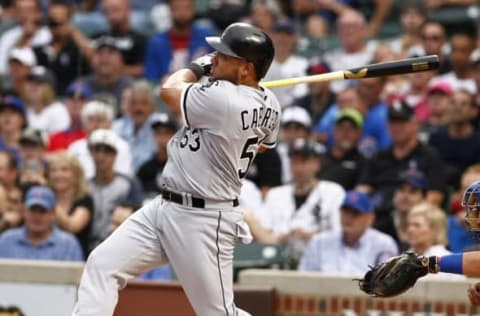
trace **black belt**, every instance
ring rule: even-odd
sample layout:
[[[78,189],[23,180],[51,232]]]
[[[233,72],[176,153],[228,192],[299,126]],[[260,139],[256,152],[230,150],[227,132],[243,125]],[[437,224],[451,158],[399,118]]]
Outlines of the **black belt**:
[[[168,190],[162,189],[161,194],[163,198],[163,199],[174,202],[178,204],[185,205],[182,195]],[[206,203],[204,199],[193,197],[191,197],[192,205],[190,206],[197,208],[205,208]],[[238,206],[239,202],[237,198],[231,201],[231,202],[234,207]]]

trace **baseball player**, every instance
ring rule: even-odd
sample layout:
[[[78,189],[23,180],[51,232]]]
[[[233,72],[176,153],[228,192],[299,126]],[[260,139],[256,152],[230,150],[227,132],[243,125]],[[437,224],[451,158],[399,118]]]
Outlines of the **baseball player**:
[[[197,315],[202,316],[230,315],[250,315],[235,307],[233,296],[233,282],[232,267],[234,244],[238,238],[246,242],[251,241],[251,236],[239,210],[237,197],[240,193],[241,181],[258,150],[275,146],[279,128],[280,106],[272,92],[259,86],[259,80],[263,78],[271,63],[274,55],[274,48],[268,35],[256,28],[244,23],[235,23],[226,28],[220,37],[206,37],[207,42],[217,51],[213,56],[205,56],[171,75],[163,84],[160,94],[163,101],[174,111],[181,114],[185,124],[168,143],[168,160],[164,170],[161,195],[137,211],[91,253],[84,270],[78,292],[78,301],[72,314],[77,316],[96,315],[112,315],[118,299],[118,290],[124,287],[129,279],[167,262],[171,263]],[[205,84],[196,82],[205,75],[210,75],[210,81]]]

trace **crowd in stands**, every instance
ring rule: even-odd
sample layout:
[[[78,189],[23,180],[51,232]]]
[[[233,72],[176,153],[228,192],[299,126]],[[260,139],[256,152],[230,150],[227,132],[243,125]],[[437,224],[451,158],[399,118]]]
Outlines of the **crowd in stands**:
[[[159,194],[168,141],[184,123],[167,110],[158,97],[158,87],[167,75],[212,50],[204,37],[219,34],[228,24],[238,21],[252,23],[271,35],[277,53],[264,81],[344,70],[368,64],[434,54],[439,55],[440,69],[397,76],[305,84],[273,89],[282,107],[280,139],[277,147],[257,156],[248,171],[238,200],[256,242],[283,245],[293,268],[301,270],[361,274],[380,261],[406,250],[429,256],[476,248],[463,221],[465,212],[460,203],[463,189],[480,175],[480,23],[465,18],[454,27],[432,17],[432,13],[443,8],[474,6],[475,1],[403,1],[397,17],[392,18],[397,0],[368,1],[371,7],[367,10],[362,0],[251,0],[237,1],[151,0],[1,0],[0,47],[0,258],[82,260],[134,211]],[[166,268],[147,272],[142,278],[170,278],[172,272]],[[384,28],[394,19],[398,26],[397,32],[385,37]],[[319,50],[315,43],[330,42],[333,37],[339,45]]]

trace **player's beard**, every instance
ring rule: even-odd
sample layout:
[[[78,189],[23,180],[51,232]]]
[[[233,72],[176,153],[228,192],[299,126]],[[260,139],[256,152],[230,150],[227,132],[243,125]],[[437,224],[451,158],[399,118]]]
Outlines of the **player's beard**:
[[[220,74],[216,73],[216,70],[215,65],[212,69],[212,74],[211,72],[210,79],[213,80],[225,80],[230,82],[234,84],[238,84],[238,71],[240,70],[235,70],[235,73],[228,73]]]

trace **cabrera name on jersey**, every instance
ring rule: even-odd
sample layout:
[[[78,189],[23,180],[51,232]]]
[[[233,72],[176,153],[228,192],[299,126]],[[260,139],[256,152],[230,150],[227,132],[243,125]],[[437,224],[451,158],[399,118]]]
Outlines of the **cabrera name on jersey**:
[[[190,193],[194,196],[216,201],[232,200],[240,195],[241,179],[244,178],[260,146],[272,148],[276,145],[279,129],[281,110],[279,103],[274,94],[268,89],[257,89],[243,85],[236,85],[228,81],[218,80],[203,84],[197,82],[187,86],[182,93],[181,108],[185,126],[177,132],[168,145],[168,160],[162,176],[164,185],[171,190]]]

